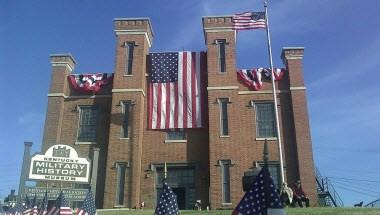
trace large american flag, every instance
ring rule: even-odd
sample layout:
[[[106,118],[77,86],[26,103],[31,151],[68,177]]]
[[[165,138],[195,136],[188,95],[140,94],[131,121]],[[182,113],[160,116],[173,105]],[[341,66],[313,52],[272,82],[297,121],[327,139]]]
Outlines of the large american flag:
[[[93,195],[93,193],[89,190],[84,201],[83,202],[82,206],[80,207],[78,212],[77,215],[96,215],[96,210],[95,201]]]
[[[233,18],[233,28],[236,30],[240,30],[259,29],[266,28],[265,13],[266,12],[245,12],[243,13],[234,15]]]
[[[47,215],[72,215],[72,211],[65,199],[62,190],[56,201],[53,207],[48,211]]]
[[[163,191],[160,198],[156,208],[155,213],[154,215],[178,215],[179,213],[179,211],[177,201],[177,197],[176,195],[168,185],[166,182],[164,182],[163,187]]]
[[[149,121],[148,128],[153,129],[194,128],[199,128],[203,126],[203,122],[205,118],[203,98],[205,94],[206,52],[169,52],[167,53],[151,53],[150,56],[150,69],[149,103]]]
[[[239,80],[245,85],[251,89],[256,91],[261,89],[263,85],[262,78],[269,80],[271,79],[271,73],[269,68],[256,68],[251,70],[243,69],[237,71],[237,75]],[[281,68],[274,68],[273,71],[274,71],[274,75],[275,81],[277,81],[281,80],[285,73],[285,69]]]
[[[264,166],[254,180],[253,183],[240,202],[232,213],[232,215],[286,215],[285,211],[283,208],[279,194],[269,173],[267,165]]]

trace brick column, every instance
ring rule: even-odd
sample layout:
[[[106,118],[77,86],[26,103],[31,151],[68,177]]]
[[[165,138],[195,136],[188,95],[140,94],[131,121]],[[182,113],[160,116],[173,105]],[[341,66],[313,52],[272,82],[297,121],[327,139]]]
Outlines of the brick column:
[[[62,122],[64,111],[64,96],[67,95],[68,89],[68,85],[67,76],[72,72],[74,68],[76,63],[74,59],[71,54],[56,54],[50,56],[50,60],[52,67],[52,73],[49,92],[48,97],[48,104],[45,122],[44,134],[43,138],[42,153],[48,148],[53,145],[60,142],[60,137]]]
[[[147,93],[146,70],[146,60],[153,37],[153,32],[149,18],[118,18],[114,20],[114,25],[116,37],[116,62],[112,96],[111,118],[106,171],[106,182],[103,208],[111,208],[117,206],[130,208],[138,206],[140,201],[140,189],[142,146],[144,128],[144,110]],[[124,205],[116,205],[117,181],[117,169],[115,168],[115,162],[123,162],[127,163],[124,191]],[[122,138],[123,115],[121,101],[131,101],[131,108],[129,121],[130,129],[128,138]],[[133,50],[132,71],[129,75],[127,71],[130,56],[128,50],[133,43]]]
[[[234,165],[241,162],[241,158],[238,154],[241,142],[239,139],[239,126],[235,126],[235,120],[239,122],[239,117],[236,113],[240,111],[237,105],[238,97],[237,93],[238,87],[236,80],[236,64],[235,55],[236,39],[235,30],[232,29],[232,16],[213,16],[211,17],[203,17],[203,26],[205,41],[207,48],[207,71],[208,81],[207,86],[208,100],[209,134],[209,162],[210,171],[209,200],[212,209],[221,208],[231,208],[235,206],[241,197],[241,172],[240,165]],[[222,177],[222,170],[221,159],[231,163],[229,170],[230,174],[230,202],[223,202]],[[221,133],[219,99],[226,98],[230,101],[227,106],[228,124],[228,135],[222,137]],[[225,70],[223,73],[220,68],[219,41],[225,42]]]
[[[300,179],[304,190],[311,200],[311,205],[317,205],[317,191],[314,170],[314,164],[312,151],[312,147],[307,107],[306,90],[304,83],[302,62],[304,54],[304,47],[287,47],[282,49],[282,57],[283,61],[286,66],[289,73],[289,77],[291,100],[291,106],[293,114],[296,152],[298,164],[298,177],[290,177],[294,180]],[[294,181],[289,181],[289,183],[294,183]]]

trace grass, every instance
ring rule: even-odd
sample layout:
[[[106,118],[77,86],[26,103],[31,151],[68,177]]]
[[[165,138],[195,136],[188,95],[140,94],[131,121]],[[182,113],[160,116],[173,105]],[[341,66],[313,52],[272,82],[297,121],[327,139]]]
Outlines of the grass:
[[[286,208],[287,215],[306,215],[304,214],[311,215],[380,215],[380,208]],[[150,215],[154,214],[154,210],[98,210],[97,213],[99,215]],[[180,215],[200,215],[204,214],[208,215],[230,215],[232,211],[230,210],[222,210],[202,211],[186,210],[184,211],[180,211]]]

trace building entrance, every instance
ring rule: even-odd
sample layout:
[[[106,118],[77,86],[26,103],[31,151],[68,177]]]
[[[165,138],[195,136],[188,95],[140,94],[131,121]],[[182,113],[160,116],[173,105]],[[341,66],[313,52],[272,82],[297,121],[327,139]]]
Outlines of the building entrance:
[[[168,165],[167,169],[168,169],[167,177],[166,181],[176,195],[177,199],[178,206],[180,210],[189,209],[193,209],[195,202],[195,186],[194,171],[194,167],[190,166],[172,166]],[[163,183],[164,175],[163,167],[156,167],[156,174],[157,202],[160,197],[162,192],[162,187]]]

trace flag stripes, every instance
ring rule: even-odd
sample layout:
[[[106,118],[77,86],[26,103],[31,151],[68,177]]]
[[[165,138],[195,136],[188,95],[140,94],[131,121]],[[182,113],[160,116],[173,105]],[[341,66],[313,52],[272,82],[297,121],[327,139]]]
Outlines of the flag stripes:
[[[233,28],[236,30],[242,30],[257,29],[261,29],[266,28],[265,13],[266,12],[244,12],[246,13],[237,14],[233,16]]]
[[[149,117],[149,129],[156,129],[189,128],[199,128],[203,126],[203,121],[205,117],[202,112],[203,106],[202,98],[205,93],[205,87],[202,73],[205,72],[203,64],[206,64],[206,53],[190,52],[178,52],[174,53],[154,53],[150,54],[151,58],[151,77],[149,93],[150,94]]]

